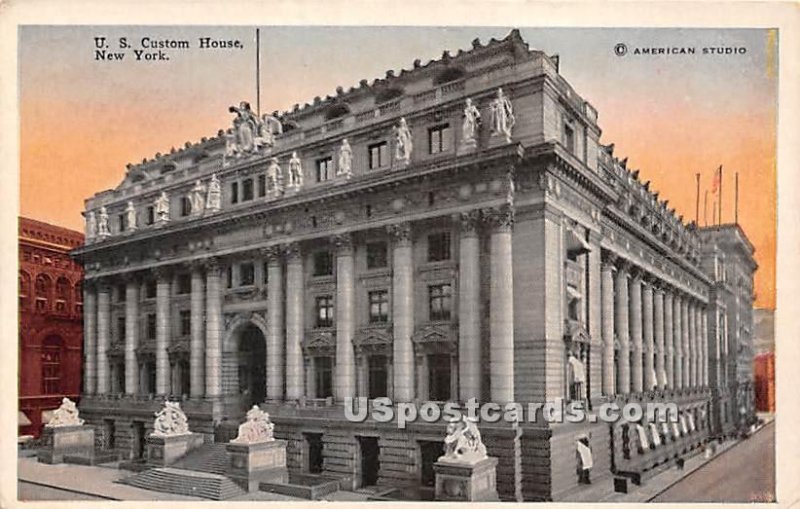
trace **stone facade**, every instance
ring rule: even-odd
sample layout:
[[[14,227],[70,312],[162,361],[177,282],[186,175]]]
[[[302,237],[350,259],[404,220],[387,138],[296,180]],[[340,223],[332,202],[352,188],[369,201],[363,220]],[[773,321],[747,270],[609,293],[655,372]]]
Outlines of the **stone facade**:
[[[540,403],[558,398],[583,399],[592,412],[605,401],[676,401],[683,412],[695,413],[699,437],[709,433],[701,418],[710,405],[707,335],[711,280],[700,265],[701,237],[677,217],[600,139],[597,112],[558,74],[558,59],[530,49],[515,30],[504,41],[474,42],[473,49],[394,74],[274,116],[282,127],[262,143],[251,135],[263,128],[246,103],[230,110],[237,113],[233,130],[129,167],[122,184],[85,202],[89,243],[74,254],[86,267],[86,359],[82,416],[116,438],[116,445],[135,458],[150,416],[164,398],[180,398],[193,431],[221,439],[254,403],[270,413],[276,438],[285,440],[288,469],[337,476],[353,488],[366,485],[433,487],[433,465],[441,454],[446,423],[412,422],[404,429],[369,418],[359,423],[345,419],[342,404],[345,396],[388,397],[397,402],[465,400]],[[509,423],[480,424],[489,457],[497,457],[496,486],[501,500],[561,500],[581,489],[575,467],[575,440],[585,435],[594,453],[594,477],[611,476],[624,447],[615,437],[627,424]],[[464,124],[464,110],[474,105],[486,121],[477,128]],[[210,190],[204,209],[192,208],[198,181]],[[92,222],[103,206],[110,219],[107,236]],[[209,206],[215,184],[221,191],[221,207]],[[339,157],[344,138],[351,154]],[[129,201],[136,212],[132,229]]]
[[[38,436],[50,413],[59,406],[64,396],[76,400],[81,392],[82,325],[83,303],[82,284],[83,268],[69,257],[69,251],[83,244],[83,237],[81,233],[31,219],[19,217],[19,226],[19,411],[25,415],[31,424],[19,427],[19,433]]]

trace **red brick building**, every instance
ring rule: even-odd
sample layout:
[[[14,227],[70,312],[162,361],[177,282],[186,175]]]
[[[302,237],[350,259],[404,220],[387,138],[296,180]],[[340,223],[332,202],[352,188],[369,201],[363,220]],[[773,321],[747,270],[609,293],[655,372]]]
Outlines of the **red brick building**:
[[[57,408],[64,395],[76,401],[81,391],[82,342],[82,291],[83,269],[68,256],[70,250],[83,244],[85,238],[81,233],[27,218],[19,218],[19,342],[19,412],[20,427],[19,434],[38,436],[51,410]]]
[[[756,356],[754,360],[754,371],[755,391],[756,407],[758,411],[765,412],[775,412],[775,375],[774,352],[766,352]]]

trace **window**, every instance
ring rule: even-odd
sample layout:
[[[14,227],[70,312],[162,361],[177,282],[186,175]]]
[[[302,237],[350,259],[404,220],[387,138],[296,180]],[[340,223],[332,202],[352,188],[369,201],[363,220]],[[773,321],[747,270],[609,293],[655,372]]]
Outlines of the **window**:
[[[37,311],[44,311],[48,309],[49,298],[51,290],[51,281],[49,277],[43,274],[39,274],[35,280],[34,289],[36,298],[35,305]]]
[[[316,160],[316,174],[317,182],[321,182],[326,181],[332,179],[334,175],[333,166],[333,162],[331,157]]]
[[[190,199],[186,196],[182,196],[180,199],[180,215],[183,217],[189,216],[191,212],[191,203]]]
[[[428,360],[429,366],[429,399],[435,401],[448,401],[451,397],[451,357],[447,354],[435,354],[429,356]]]
[[[255,281],[254,264],[249,262],[240,264],[239,269],[239,286],[250,286],[254,284]]]
[[[387,256],[387,243],[381,241],[379,242],[370,242],[366,244],[367,262],[367,268],[370,269],[382,268],[387,267],[388,263]]]
[[[62,341],[60,337],[56,336],[49,336],[44,341],[42,348],[42,392],[45,394],[57,394],[61,392],[60,378],[61,372],[61,365]]]
[[[387,357],[383,355],[373,355],[368,358],[369,377],[368,380],[368,397],[371,399],[382,397],[386,397],[388,393],[388,382]]]
[[[575,151],[575,135],[573,127],[570,125],[565,123],[564,125],[563,142],[565,147],[569,152],[574,153]]]
[[[156,284],[155,280],[148,280],[145,284],[145,297],[148,299],[152,299],[156,297]]]
[[[19,293],[20,309],[26,308],[28,304],[29,295],[30,277],[26,272],[20,272],[19,277]]]
[[[429,136],[429,154],[439,154],[450,150],[450,131],[449,124],[443,124],[429,128],[428,132]]]
[[[117,216],[118,224],[118,228],[120,232],[122,232],[126,230],[126,219],[125,214],[120,214]]]
[[[231,203],[234,204],[238,203],[239,199],[239,196],[238,189],[239,191],[238,182],[232,182],[230,187],[231,191]]]
[[[152,313],[146,315],[146,319],[147,323],[146,322],[147,339],[155,339],[156,335],[156,315]]]
[[[388,147],[387,142],[384,141],[379,143],[373,144],[368,146],[369,158],[369,169],[375,169],[380,168],[388,164]]]
[[[247,178],[242,183],[242,201],[248,201],[253,200],[254,196],[254,183],[252,178]]]
[[[451,256],[450,243],[450,232],[441,232],[439,233],[428,235],[428,262],[434,262],[450,260]]]
[[[331,252],[326,250],[327,251],[319,251],[314,254],[314,269],[313,276],[324,276],[333,275],[333,256]]]
[[[116,292],[117,292],[117,301],[120,302],[125,302],[127,297],[126,290],[126,285],[122,284],[118,284]]]
[[[126,334],[126,320],[124,316],[117,316],[117,339],[124,342]]]
[[[233,270],[232,266],[227,266],[226,269],[226,287],[228,288],[232,288],[233,284]]]
[[[155,216],[154,207],[149,205],[146,209],[146,225],[150,225],[154,224]]]
[[[262,174],[258,176],[257,185],[257,189],[258,197],[264,197],[266,194],[266,176]]]
[[[177,284],[176,293],[180,295],[187,294],[191,293],[191,278],[190,274],[179,274],[177,277]]]
[[[314,357],[315,369],[315,396],[318,398],[325,398],[333,396],[332,387],[332,380],[333,376],[332,359],[331,357]]]
[[[263,276],[263,283],[264,285],[268,284],[269,270],[269,262],[263,262],[263,272],[262,270]]]
[[[332,327],[334,323],[334,308],[333,297],[329,295],[324,296],[320,296],[316,298],[316,327]]]
[[[429,286],[429,319],[432,321],[443,321],[450,320],[451,316],[451,299],[452,289],[450,284],[442,284]]]
[[[384,323],[388,322],[388,310],[389,306],[388,299],[388,290],[378,290],[368,292],[369,306],[369,323]]]
[[[191,315],[190,310],[182,310],[179,312],[180,326],[180,332],[181,336],[186,336],[190,335],[191,331]]]

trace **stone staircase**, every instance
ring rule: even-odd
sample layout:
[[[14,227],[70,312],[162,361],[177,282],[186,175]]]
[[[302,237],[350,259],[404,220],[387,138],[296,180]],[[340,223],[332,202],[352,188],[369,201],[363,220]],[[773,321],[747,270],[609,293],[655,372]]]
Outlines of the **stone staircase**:
[[[191,451],[170,466],[179,469],[223,475],[226,473],[229,460],[226,451],[226,443],[215,443],[211,444],[205,444]]]
[[[121,479],[117,482],[143,489],[154,491],[199,497],[214,500],[225,500],[247,493],[230,479],[222,475],[195,471],[185,470],[169,467],[148,470],[127,478]]]

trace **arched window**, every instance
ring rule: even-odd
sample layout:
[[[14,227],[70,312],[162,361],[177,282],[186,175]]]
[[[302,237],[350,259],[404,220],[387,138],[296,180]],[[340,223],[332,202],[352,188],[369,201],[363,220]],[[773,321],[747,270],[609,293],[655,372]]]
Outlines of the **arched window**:
[[[20,271],[19,276],[19,304],[20,310],[27,309],[29,305],[30,299],[30,275],[23,271]]]
[[[80,281],[75,284],[74,288],[74,292],[75,312],[80,315],[83,311],[83,293],[82,282]]]
[[[58,336],[47,336],[43,342],[42,347],[42,390],[44,394],[59,394],[61,391],[61,361],[63,346],[63,340]]]
[[[61,313],[66,313],[69,308],[69,303],[71,291],[71,285],[68,279],[61,277],[56,281],[56,290],[55,311]]]
[[[37,311],[47,311],[49,308],[49,302],[52,284],[50,279],[46,274],[41,274],[36,277],[34,290],[35,292],[35,306]]]

